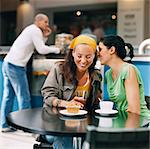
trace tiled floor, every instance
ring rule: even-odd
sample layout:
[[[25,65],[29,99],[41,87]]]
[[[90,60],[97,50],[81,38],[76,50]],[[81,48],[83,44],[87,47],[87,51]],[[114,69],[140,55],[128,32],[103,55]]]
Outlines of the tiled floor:
[[[33,149],[33,144],[38,143],[35,141],[35,137],[31,134],[29,133],[25,133],[21,131],[15,131],[17,132],[1,133],[0,131],[0,149]]]

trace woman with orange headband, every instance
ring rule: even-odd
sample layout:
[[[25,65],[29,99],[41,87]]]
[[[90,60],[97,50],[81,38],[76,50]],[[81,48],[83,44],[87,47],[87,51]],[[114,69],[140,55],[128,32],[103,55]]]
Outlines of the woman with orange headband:
[[[52,67],[50,72],[42,88],[42,94],[44,98],[44,107],[54,106],[55,107],[66,107],[69,103],[74,104],[80,106],[81,110],[83,108],[89,111],[89,110],[93,110],[94,108],[98,107],[99,103],[98,97],[99,98],[101,98],[101,78],[102,78],[99,70],[95,70],[95,66],[97,59],[96,52],[96,48],[97,46],[96,41],[93,37],[93,35],[80,35],[75,38],[72,41],[70,45],[70,49],[67,56],[66,57],[64,62],[58,63],[57,63]],[[65,146],[65,142],[61,143],[60,139],[58,144],[58,140],[56,145],[57,146],[53,145],[54,148],[73,148],[70,146],[68,147],[69,143],[69,139],[66,139],[66,141],[67,147]],[[59,138],[62,140],[63,137]]]
[[[96,52],[96,47],[97,45],[95,40],[92,36],[86,35],[79,35],[79,36],[73,39],[70,45],[70,49],[67,56],[66,55],[65,61],[60,63],[56,63],[51,70],[42,88],[42,94],[44,98],[44,106],[66,107],[67,103],[71,102],[75,104],[80,106],[81,108],[85,108],[88,110],[95,108],[98,104],[98,98],[100,98],[101,94],[101,75],[99,71],[100,70],[94,70],[97,59]],[[80,98],[83,97],[85,102]],[[84,93],[84,98],[83,96]]]

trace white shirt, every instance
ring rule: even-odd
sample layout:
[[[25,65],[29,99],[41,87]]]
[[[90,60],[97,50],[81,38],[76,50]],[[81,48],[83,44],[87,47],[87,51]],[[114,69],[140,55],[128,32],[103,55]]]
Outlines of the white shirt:
[[[4,60],[10,63],[18,66],[22,66],[25,67],[30,58],[34,52],[34,49],[36,49],[39,54],[57,53],[61,52],[60,51],[60,49],[56,48],[53,47],[53,48],[46,45],[45,44],[44,38],[41,30],[34,24],[31,25],[25,28],[22,32],[14,42],[10,50],[6,56]]]

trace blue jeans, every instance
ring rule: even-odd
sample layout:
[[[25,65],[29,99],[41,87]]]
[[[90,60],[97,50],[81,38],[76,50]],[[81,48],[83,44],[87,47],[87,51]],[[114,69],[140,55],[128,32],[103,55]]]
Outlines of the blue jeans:
[[[53,143],[53,148],[56,149],[73,149],[73,138],[71,137],[58,137],[50,135],[47,135],[45,136],[47,141],[51,144]]]
[[[3,97],[1,107],[1,127],[4,128],[8,127],[8,125],[6,121],[6,117],[12,110],[14,98],[16,96],[18,101],[18,105],[19,109],[24,109],[29,108],[31,107],[30,100],[31,100],[30,95],[28,82],[27,78],[26,69],[25,67],[22,67],[11,64],[4,61],[2,66],[2,70],[4,81],[4,86]]]

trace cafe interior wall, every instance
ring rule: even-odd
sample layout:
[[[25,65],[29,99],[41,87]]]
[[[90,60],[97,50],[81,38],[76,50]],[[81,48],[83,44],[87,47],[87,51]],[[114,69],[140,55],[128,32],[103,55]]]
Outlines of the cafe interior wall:
[[[16,37],[20,32],[21,28],[23,28],[27,25],[32,22],[34,15],[36,12],[45,10],[49,9],[50,23],[53,24],[53,13],[56,11],[65,11],[66,8],[66,10],[79,8],[81,7],[85,9],[87,8],[88,9],[93,5],[100,7],[104,5],[104,7],[111,3],[118,3],[121,1],[129,1],[127,0],[81,0],[83,1],[77,0],[69,0],[71,1],[65,0],[58,1],[56,0],[9,0],[1,0],[0,3],[0,37],[1,37],[0,41],[0,45],[5,45],[6,47],[9,43],[10,46],[15,37],[14,36],[16,33]],[[144,38],[148,38],[150,34],[150,1],[148,0],[142,0],[146,2],[145,7],[146,16],[144,19],[145,23],[144,30]],[[18,16],[22,14],[17,12],[21,2],[25,2],[26,1],[31,5],[32,9],[31,9],[27,12],[31,12],[29,16],[27,13],[25,17],[25,14],[26,12],[19,17]],[[139,1],[137,0],[130,0],[133,1]],[[12,41],[10,41],[11,39],[12,37]],[[5,41],[8,40],[8,42]]]
[[[77,0],[69,0],[71,1],[65,0],[58,1],[56,0],[8,0],[1,0],[0,11],[1,26],[0,28],[1,32],[0,34],[1,38],[0,41],[0,45],[2,45],[6,46],[11,45],[15,38],[16,37],[17,37],[24,27],[32,23],[34,16],[37,12],[48,12],[48,15],[50,19],[50,22],[51,26],[54,22],[53,21],[53,13],[57,11],[58,12],[62,11],[63,12],[67,10],[67,11],[72,9],[73,10],[80,8],[85,9],[92,9],[96,6],[100,8],[100,9],[103,7],[107,7],[107,4],[111,3],[115,3],[118,1],[116,0],[81,0],[83,1]],[[13,17],[12,15],[13,13]],[[6,32],[7,30],[7,34]],[[8,32],[9,30],[9,34]],[[12,37],[12,41],[11,39]]]

